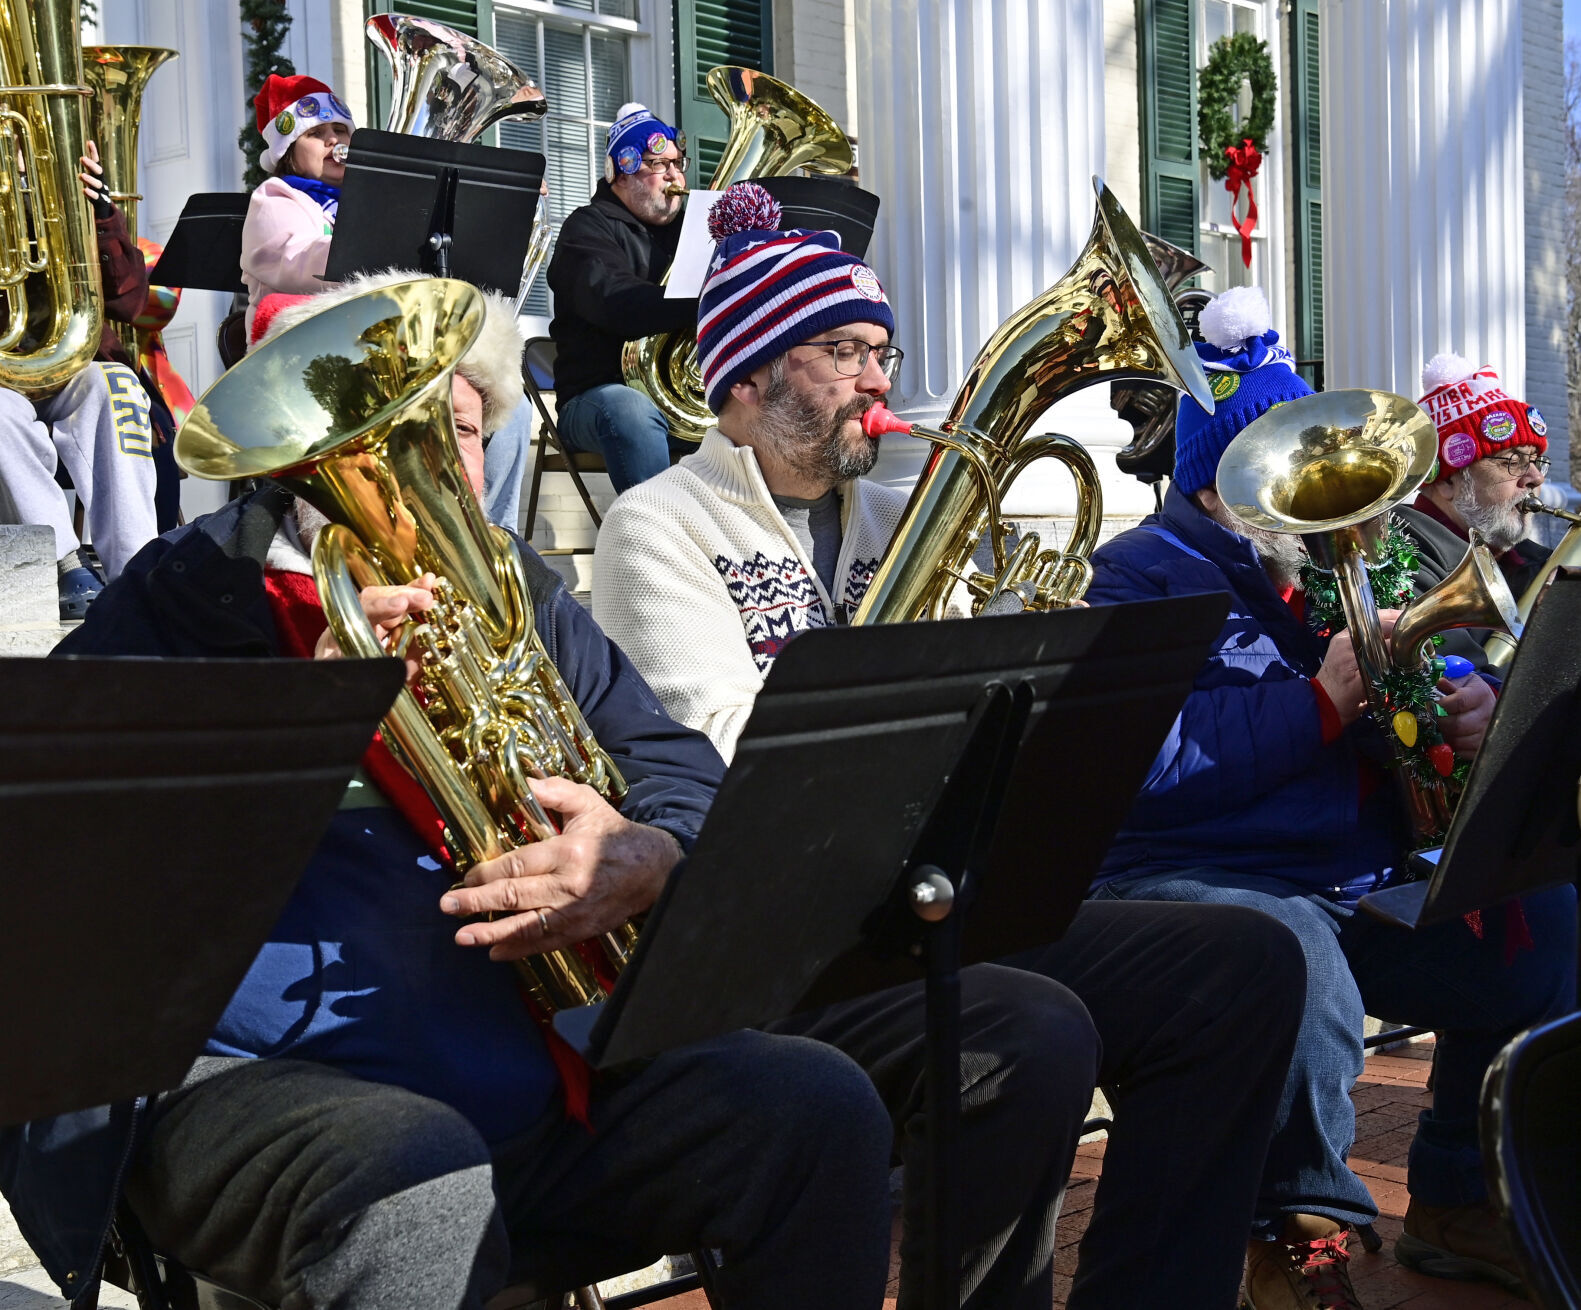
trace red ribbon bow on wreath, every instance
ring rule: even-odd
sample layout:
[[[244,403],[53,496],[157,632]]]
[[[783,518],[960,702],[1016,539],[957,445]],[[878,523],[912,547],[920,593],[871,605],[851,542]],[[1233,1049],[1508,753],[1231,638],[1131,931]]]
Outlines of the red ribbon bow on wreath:
[[[1252,234],[1256,228],[1258,211],[1251,184],[1261,166],[1262,156],[1250,138],[1244,138],[1242,147],[1227,147],[1224,153],[1231,163],[1223,185],[1232,195],[1232,223],[1242,239],[1242,256],[1244,265],[1249,268],[1252,260]],[[1243,185],[1248,196],[1245,218],[1236,218],[1235,213]]]

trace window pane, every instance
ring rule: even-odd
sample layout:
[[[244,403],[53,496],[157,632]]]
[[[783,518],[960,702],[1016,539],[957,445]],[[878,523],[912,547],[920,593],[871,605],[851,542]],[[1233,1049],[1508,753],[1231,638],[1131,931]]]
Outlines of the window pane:
[[[546,26],[543,31],[545,81],[544,90],[549,100],[551,115],[584,118],[588,117],[587,72],[584,48],[584,35],[580,32],[570,32]]]
[[[636,9],[636,0],[599,0],[599,12],[605,16],[616,17],[635,20],[637,16]]]
[[[581,10],[591,13],[595,10],[594,0],[553,0],[562,8]]]
[[[619,108],[628,98],[627,57],[626,43],[623,39],[594,36],[591,40],[591,65],[593,96],[593,119],[606,125],[613,122]]]
[[[550,189],[550,212],[555,222],[562,221],[570,211],[588,202],[591,197],[594,185],[589,148],[589,129],[583,124],[550,118],[547,122],[548,148],[545,153],[548,159],[547,179]]]

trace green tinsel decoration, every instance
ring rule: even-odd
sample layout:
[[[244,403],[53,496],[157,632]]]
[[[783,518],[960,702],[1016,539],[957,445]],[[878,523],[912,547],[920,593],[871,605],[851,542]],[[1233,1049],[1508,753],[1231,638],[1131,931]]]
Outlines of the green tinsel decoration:
[[[292,21],[286,0],[239,0],[246,56],[246,73],[244,81],[246,118],[245,125],[238,136],[238,143],[246,158],[244,184],[249,191],[260,184],[267,175],[259,165],[259,158],[266,145],[257,128],[253,99],[269,75],[291,76],[296,72],[294,65],[282,52]]]
[[[1379,687],[1389,720],[1379,725],[1393,740],[1414,780],[1424,784],[1444,784],[1457,791],[1469,771],[1469,762],[1457,760],[1449,776],[1440,774],[1429,753],[1445,741],[1437,722],[1444,713],[1433,695],[1443,666],[1436,660],[1416,670],[1389,669],[1382,677]],[[1378,609],[1401,609],[1416,597],[1414,575],[1420,562],[1416,545],[1398,516],[1389,515],[1383,560],[1367,566],[1368,577]],[[1319,637],[1329,638],[1347,626],[1334,575],[1308,563],[1302,571],[1307,623]],[[1391,719],[1401,711],[1409,711],[1416,720],[1416,742],[1408,747],[1394,730]]]

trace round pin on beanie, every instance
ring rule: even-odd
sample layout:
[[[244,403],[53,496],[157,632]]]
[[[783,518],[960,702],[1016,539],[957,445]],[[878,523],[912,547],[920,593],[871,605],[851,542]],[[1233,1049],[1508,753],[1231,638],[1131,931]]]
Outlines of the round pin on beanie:
[[[264,82],[254,100],[256,125],[266,144],[258,162],[264,171],[273,174],[290,146],[304,133],[324,123],[342,123],[351,131],[355,131],[355,123],[350,111],[325,83],[306,75],[281,76],[272,73]]]
[[[1530,446],[1545,454],[1547,425],[1540,411],[1508,395],[1493,368],[1477,368],[1461,355],[1448,352],[1436,355],[1423,367],[1422,384],[1425,393],[1418,402],[1437,426],[1439,441],[1439,470],[1434,480],[1439,482],[1484,457],[1519,446]]]

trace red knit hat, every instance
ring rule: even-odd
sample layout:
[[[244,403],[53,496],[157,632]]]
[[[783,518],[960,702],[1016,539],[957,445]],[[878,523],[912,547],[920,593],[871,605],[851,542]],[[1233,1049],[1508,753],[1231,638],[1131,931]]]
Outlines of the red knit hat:
[[[355,131],[355,124],[350,111],[325,83],[306,75],[282,76],[271,74],[265,81],[254,99],[257,127],[267,146],[260,157],[260,165],[266,172],[273,173],[281,158],[299,136],[322,123],[340,122]]]
[[[1507,395],[1491,367],[1475,368],[1462,356],[1447,353],[1434,356],[1423,369],[1422,384],[1426,393],[1418,402],[1434,421],[1439,437],[1439,467],[1434,481],[1440,481],[1477,460],[1519,446],[1534,446],[1539,453],[1547,452],[1547,424],[1539,410]]]
[[[264,296],[256,307],[250,334],[249,349],[257,345],[265,336],[273,319],[281,310],[312,300],[313,296],[309,294],[296,294],[275,292]]]

